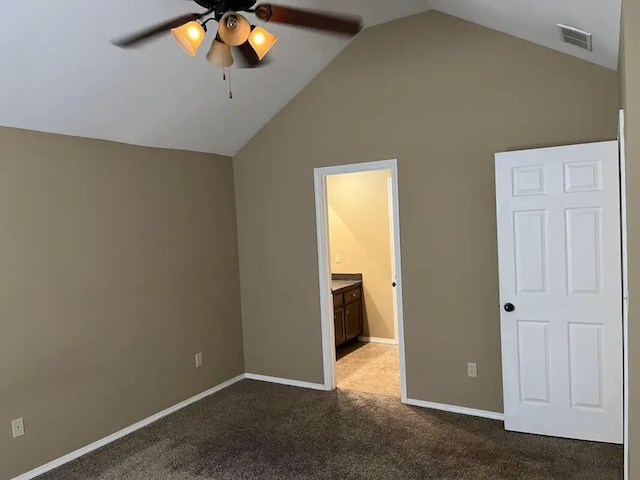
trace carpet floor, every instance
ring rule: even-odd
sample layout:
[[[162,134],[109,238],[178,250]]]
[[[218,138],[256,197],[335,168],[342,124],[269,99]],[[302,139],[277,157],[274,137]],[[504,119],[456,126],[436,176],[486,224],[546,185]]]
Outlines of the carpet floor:
[[[506,432],[501,422],[403,405],[394,397],[339,390],[324,392],[246,380],[230,387],[83,457],[41,476],[37,480],[116,480],[302,479],[422,479],[465,480],[498,479],[547,479],[618,480],[622,478],[623,464],[622,447],[618,446]]]

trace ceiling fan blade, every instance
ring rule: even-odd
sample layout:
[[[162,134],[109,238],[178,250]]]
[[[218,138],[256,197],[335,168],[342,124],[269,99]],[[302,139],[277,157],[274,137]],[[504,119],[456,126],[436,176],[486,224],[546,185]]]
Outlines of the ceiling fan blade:
[[[257,54],[253,48],[248,41],[243,44],[239,46],[235,47],[235,51],[240,55],[235,55],[236,61],[236,66],[240,68],[254,68],[261,67],[265,66],[270,63],[268,56],[260,60]]]
[[[159,35],[174,28],[179,27],[190,21],[198,20],[208,13],[199,14],[193,13],[180,16],[136,33],[113,41],[112,43],[117,46],[123,48],[129,48],[150,40]]]
[[[362,23],[360,18],[346,15],[337,15],[322,13],[310,10],[289,7],[271,4],[261,4],[255,7],[255,13],[257,17],[263,21],[280,23],[299,26],[350,35],[356,35],[362,28]]]
[[[246,42],[239,46],[235,47],[235,49],[239,54],[237,57],[237,66],[241,68],[255,68],[260,64],[260,60],[258,56],[253,48],[247,40]]]

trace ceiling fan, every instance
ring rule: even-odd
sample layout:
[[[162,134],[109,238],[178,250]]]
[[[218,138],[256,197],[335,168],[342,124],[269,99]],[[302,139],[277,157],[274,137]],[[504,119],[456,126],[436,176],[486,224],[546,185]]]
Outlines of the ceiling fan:
[[[255,5],[256,0],[193,0],[207,11],[200,13],[192,13],[180,16],[125,37],[115,40],[114,44],[123,48],[138,46],[170,30],[179,44],[191,57],[195,55],[207,32],[207,24],[214,19],[218,24],[216,34],[206,58],[210,63],[223,68],[231,66],[234,62],[231,47],[237,48],[240,67],[258,67],[267,53],[279,38],[268,32],[262,27],[251,24],[247,18],[238,12],[245,12],[253,14],[261,21],[278,23],[314,29],[349,36],[355,35],[363,28],[360,18],[356,17],[323,13],[310,10],[272,4],[263,4]]]

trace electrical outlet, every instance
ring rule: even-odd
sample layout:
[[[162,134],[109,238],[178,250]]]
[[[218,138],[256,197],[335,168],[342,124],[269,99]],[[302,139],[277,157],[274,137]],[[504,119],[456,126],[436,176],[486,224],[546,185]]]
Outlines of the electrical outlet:
[[[18,437],[24,435],[24,427],[23,418],[19,418],[12,421],[12,426],[13,438],[17,438]]]
[[[195,354],[195,362],[196,368],[198,368],[202,366],[203,362],[203,354],[200,352]]]
[[[471,377],[476,378],[477,376],[477,364],[475,363],[468,363],[468,376]]]

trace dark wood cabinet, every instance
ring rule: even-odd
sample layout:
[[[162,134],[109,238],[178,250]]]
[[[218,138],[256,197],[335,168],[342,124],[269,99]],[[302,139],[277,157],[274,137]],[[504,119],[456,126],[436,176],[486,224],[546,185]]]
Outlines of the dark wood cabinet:
[[[346,341],[345,332],[345,312],[344,308],[340,307],[334,309],[334,319],[335,341],[335,345],[340,345]]]
[[[354,302],[345,306],[345,341],[355,338],[362,333],[362,325],[361,302],[359,301]]]
[[[358,284],[349,286],[333,292],[334,314],[335,341],[336,346],[340,345],[361,335],[363,331],[362,296],[362,284]]]

